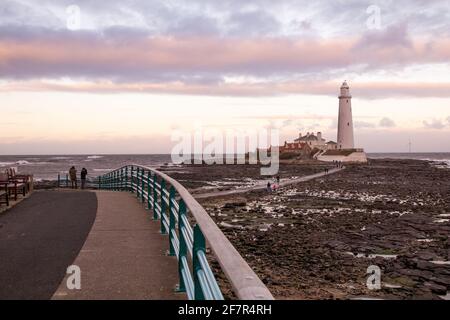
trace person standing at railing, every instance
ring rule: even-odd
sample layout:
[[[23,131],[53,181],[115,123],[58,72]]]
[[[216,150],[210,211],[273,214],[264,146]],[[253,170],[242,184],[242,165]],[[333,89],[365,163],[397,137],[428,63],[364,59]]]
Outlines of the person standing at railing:
[[[74,166],[72,166],[69,171],[70,181],[71,179],[71,187],[73,190],[73,188],[77,189],[77,171]]]
[[[86,179],[87,173],[88,175],[87,169],[83,167],[80,174],[81,178],[81,189],[85,189]]]

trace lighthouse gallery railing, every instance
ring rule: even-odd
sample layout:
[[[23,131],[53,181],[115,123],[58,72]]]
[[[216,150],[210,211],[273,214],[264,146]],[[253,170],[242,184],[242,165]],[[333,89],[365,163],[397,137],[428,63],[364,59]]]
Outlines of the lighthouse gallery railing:
[[[127,191],[135,193],[138,200],[146,205],[147,209],[152,210],[154,220],[160,220],[160,229],[162,234],[168,235],[169,249],[169,255],[176,256],[178,260],[179,283],[178,290],[186,293],[189,299],[204,300],[222,300],[223,296],[208,262],[206,255],[206,243],[208,243],[211,250],[232,287],[235,294],[241,300],[269,300],[274,298],[270,292],[224,235],[204,209],[180,183],[161,172],[148,167],[137,165],[127,165],[97,178],[99,189],[103,189],[119,191]],[[190,220],[195,223],[192,228]]]

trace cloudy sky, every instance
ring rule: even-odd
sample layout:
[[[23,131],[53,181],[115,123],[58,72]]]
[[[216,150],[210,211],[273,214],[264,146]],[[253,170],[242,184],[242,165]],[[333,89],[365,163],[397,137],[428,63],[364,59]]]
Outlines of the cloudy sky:
[[[174,130],[189,131],[199,127],[223,130],[249,128],[281,127],[281,141],[296,137],[298,132],[321,131],[327,139],[336,140],[336,129],[339,87],[344,79],[350,83],[353,102],[356,144],[370,152],[406,152],[411,139],[413,152],[450,151],[450,1],[425,0],[367,1],[221,0],[160,1],[152,0],[90,1],[86,0],[1,0],[0,6],[0,154],[79,153],[169,153],[174,144],[170,138]]]

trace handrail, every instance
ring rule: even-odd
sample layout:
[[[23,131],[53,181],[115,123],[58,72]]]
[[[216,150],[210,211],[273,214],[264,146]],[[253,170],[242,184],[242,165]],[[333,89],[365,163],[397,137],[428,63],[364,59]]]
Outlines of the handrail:
[[[272,300],[273,296],[267,288],[233,246],[206,211],[180,183],[167,175],[153,168],[135,164],[124,166],[98,177],[98,188],[119,191],[130,191],[136,194],[138,200],[147,204],[147,208],[153,210],[153,218],[161,222],[161,233],[169,235],[169,254],[177,257],[178,261],[179,282],[178,290],[187,293],[189,299],[224,299],[206,258],[206,241],[239,300]],[[197,224],[192,227],[189,222],[189,213]],[[192,271],[189,265],[189,258],[192,262]]]
[[[64,188],[62,187],[68,188],[69,186],[70,179],[69,178],[69,174],[67,173],[58,173],[57,176],[56,183],[56,187],[59,188]],[[93,187],[95,188],[98,184],[98,177],[87,176],[86,183],[86,187]],[[77,178],[77,182],[79,182],[82,180],[79,178]]]

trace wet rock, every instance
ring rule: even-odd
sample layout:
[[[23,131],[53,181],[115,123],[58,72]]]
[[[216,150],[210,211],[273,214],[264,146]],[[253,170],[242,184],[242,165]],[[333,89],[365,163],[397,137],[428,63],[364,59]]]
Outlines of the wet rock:
[[[433,282],[426,282],[425,281],[424,286],[430,289],[431,291],[432,292],[439,295],[445,295],[447,292],[447,290],[446,286],[444,286],[437,284]]]
[[[283,195],[283,190],[278,194],[250,193],[243,197],[229,197],[225,199],[204,201],[220,208],[229,203],[227,213],[237,210],[236,214],[212,218],[217,221],[229,222],[234,219],[248,218],[248,230],[226,233],[228,238],[260,277],[271,279],[269,287],[276,297],[294,298],[300,296],[308,298],[327,298],[333,290],[339,290],[344,298],[369,295],[365,286],[367,266],[371,264],[377,264],[383,271],[383,281],[402,286],[401,289],[381,290],[373,294],[377,297],[401,299],[435,299],[444,287],[448,288],[450,269],[447,265],[434,265],[431,260],[448,261],[450,238],[450,225],[433,223],[437,215],[448,210],[450,203],[448,192],[450,185],[450,170],[433,172],[427,163],[411,160],[375,160],[370,167],[353,166],[338,174],[331,176],[322,184],[317,180],[295,185],[295,193]],[[345,252],[372,254],[397,255],[397,259],[353,257]],[[294,212],[273,219],[266,210],[269,206],[279,213]],[[237,202],[246,202],[252,213],[244,212],[244,207],[237,206]],[[258,231],[259,226],[273,224],[266,232]],[[353,288],[347,287],[342,283],[352,283]],[[286,210],[279,210],[280,205],[286,206]],[[418,241],[418,239],[431,239],[434,241]],[[280,222],[287,227],[276,227]],[[373,196],[376,201],[369,201]]]
[[[450,289],[450,277],[433,277],[429,279],[429,280],[435,283],[439,284],[443,286],[445,286]]]
[[[422,252],[418,254],[418,258],[421,260],[423,260],[430,261],[435,259],[436,258],[436,254],[435,254],[431,252]]]
[[[234,201],[232,202],[228,202],[224,204],[223,208],[228,209],[234,209],[236,207],[244,207],[246,206],[246,202],[244,201]]]
[[[432,270],[436,268],[436,265],[432,263],[427,261],[421,261],[423,260],[416,262],[416,266],[418,269],[425,270]]]
[[[433,273],[429,271],[418,270],[412,269],[402,269],[398,271],[398,272],[403,275],[408,276],[414,279],[429,279],[433,277]]]

